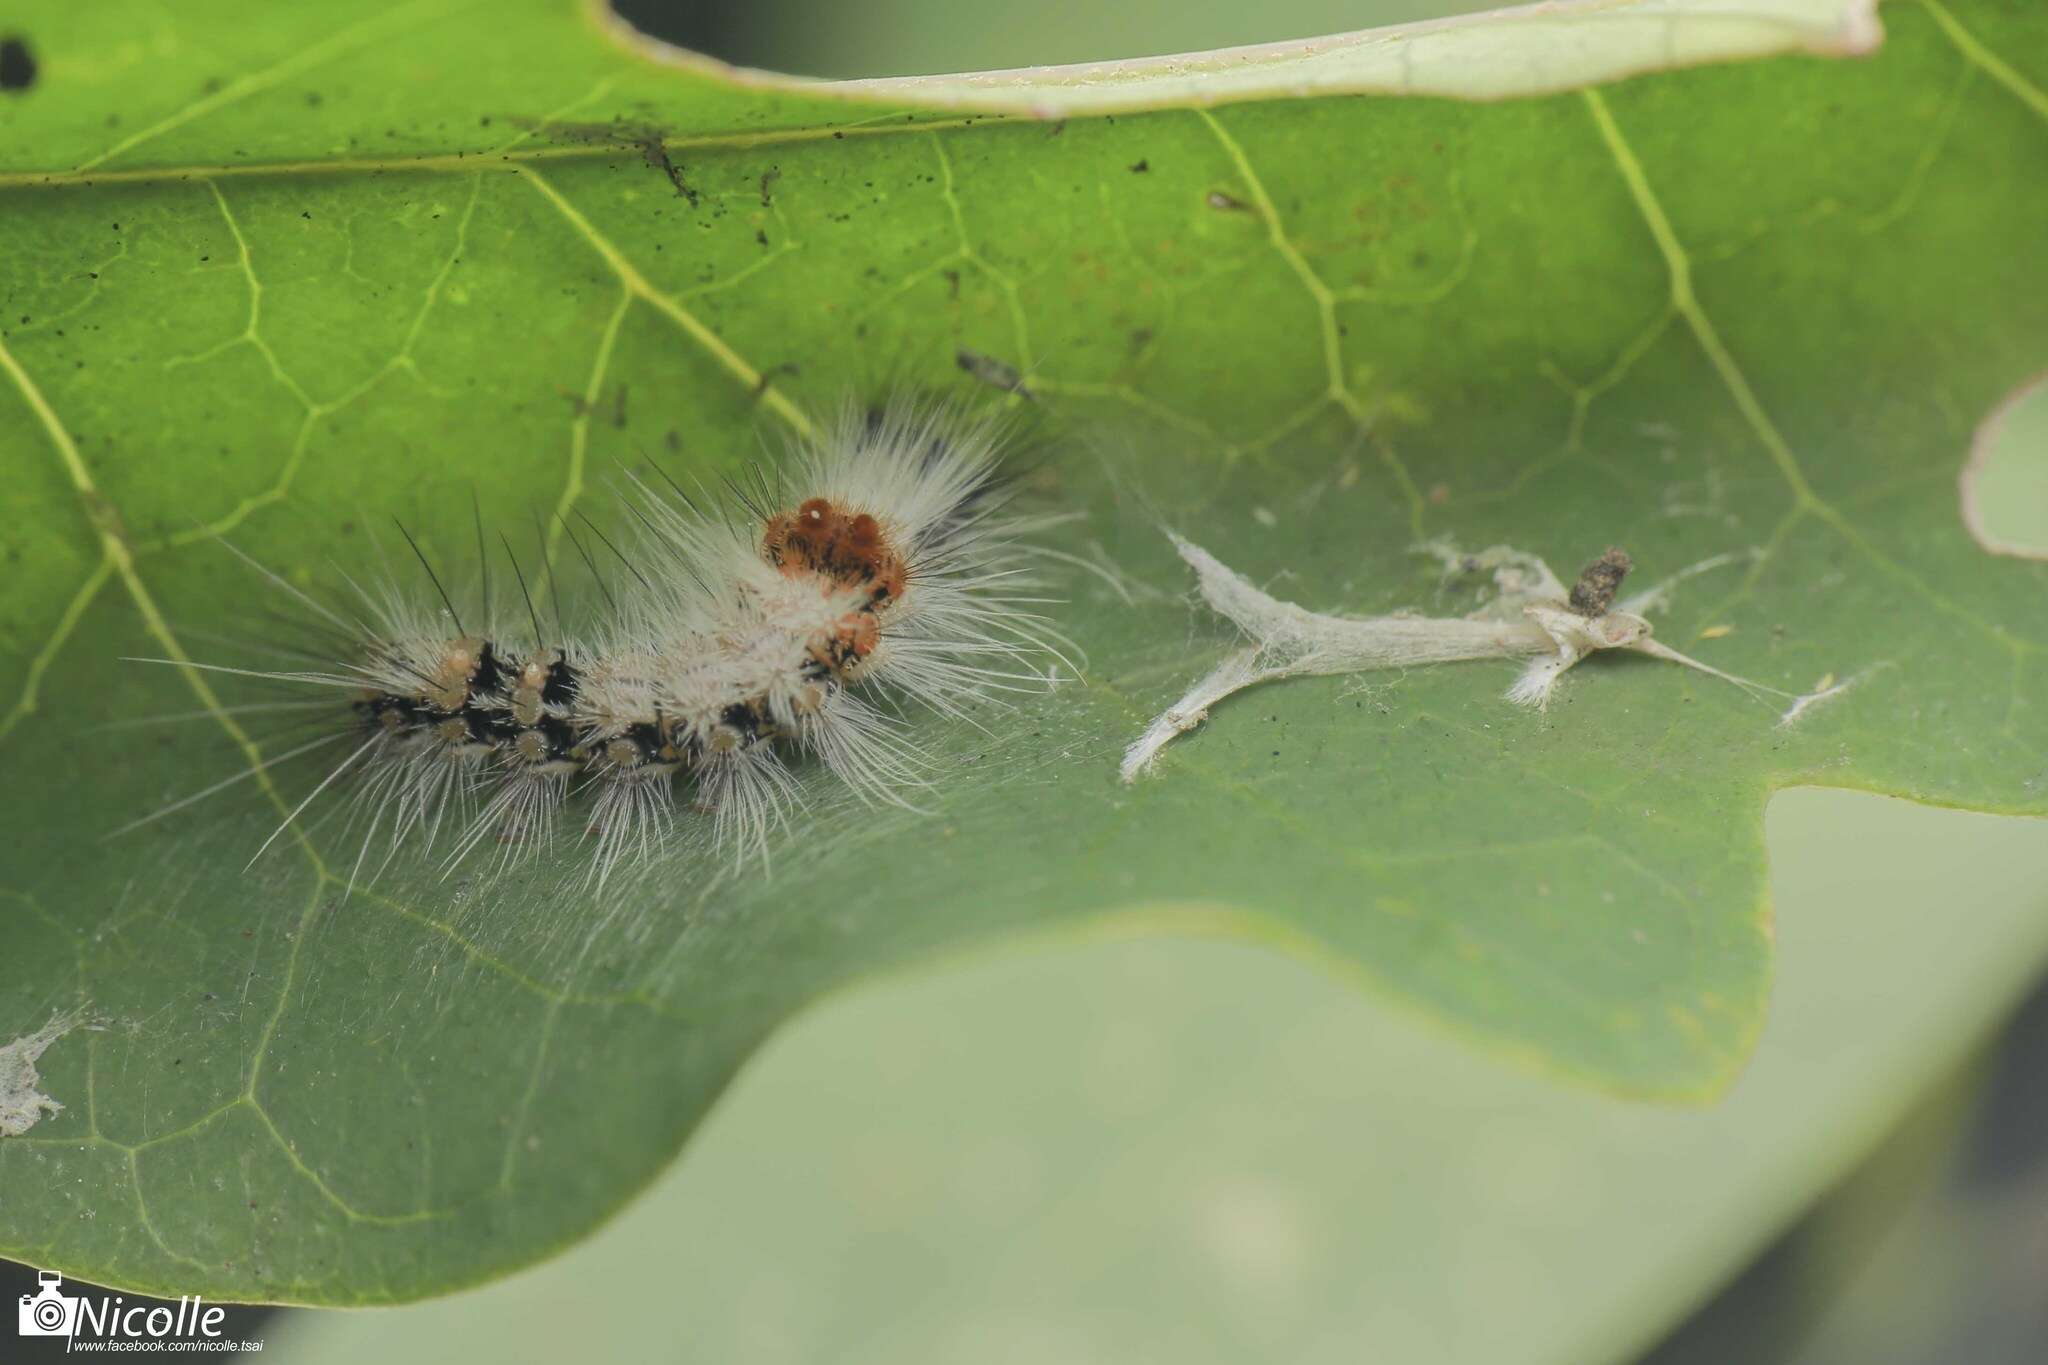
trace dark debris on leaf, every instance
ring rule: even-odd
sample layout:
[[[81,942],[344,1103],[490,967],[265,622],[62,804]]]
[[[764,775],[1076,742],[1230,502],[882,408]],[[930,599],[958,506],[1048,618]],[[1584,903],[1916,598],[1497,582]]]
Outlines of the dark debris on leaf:
[[[8,35],[0,39],[0,90],[12,94],[24,93],[33,87],[37,79],[38,65],[26,40],[18,35]]]

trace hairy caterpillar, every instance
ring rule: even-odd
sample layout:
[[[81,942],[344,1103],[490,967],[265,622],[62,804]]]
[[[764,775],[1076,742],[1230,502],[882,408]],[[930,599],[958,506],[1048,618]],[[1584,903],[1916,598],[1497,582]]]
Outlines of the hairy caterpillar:
[[[367,821],[364,856],[383,830],[393,851],[413,839],[434,846],[452,821],[449,866],[493,838],[507,860],[543,844],[572,800],[586,799],[595,879],[693,834],[678,817],[679,790],[706,816],[704,842],[737,857],[766,853],[768,837],[803,799],[791,761],[809,756],[864,799],[905,805],[930,768],[892,704],[902,701],[954,716],[992,692],[1047,682],[1046,657],[1060,658],[1058,638],[1027,598],[1025,522],[1005,511],[1011,489],[1000,468],[1004,431],[993,419],[900,399],[875,413],[847,404],[836,421],[719,493],[631,477],[623,495],[632,523],[625,551],[589,525],[624,570],[608,585],[581,539],[568,532],[600,587],[595,621],[587,629],[548,628],[507,542],[524,612],[502,620],[493,613],[485,563],[481,603],[462,610],[410,535],[405,536],[434,590],[433,597],[349,580],[355,603],[337,611],[257,567],[317,620],[326,638],[299,669],[200,668],[332,690],[335,730],[314,744],[348,742],[349,749],[271,837],[281,834],[325,791],[347,777],[354,813]]]

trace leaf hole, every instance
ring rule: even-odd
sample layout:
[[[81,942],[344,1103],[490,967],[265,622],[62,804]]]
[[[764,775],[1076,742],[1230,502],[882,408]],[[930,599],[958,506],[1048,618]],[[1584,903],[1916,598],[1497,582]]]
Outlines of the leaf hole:
[[[2048,558],[2048,372],[2029,381],[1994,408],[1977,429],[1960,481],[1963,520],[1974,538],[1991,552],[2031,558]]]

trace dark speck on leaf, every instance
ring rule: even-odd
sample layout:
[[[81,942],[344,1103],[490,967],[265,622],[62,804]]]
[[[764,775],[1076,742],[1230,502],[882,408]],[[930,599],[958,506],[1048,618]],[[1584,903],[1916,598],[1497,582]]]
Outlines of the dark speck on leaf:
[[[966,349],[956,351],[956,364],[960,370],[991,386],[1035,402],[1035,397],[1027,387],[1023,374],[1014,366],[997,358]]]
[[[11,93],[25,92],[33,86],[37,77],[37,64],[31,51],[24,39],[14,34],[0,39],[0,91]]]
[[[310,107],[319,107],[324,101],[324,97],[318,92],[309,91],[305,96],[305,103]]]
[[[301,218],[311,222],[312,216],[309,211],[302,210]]]
[[[1149,163],[1147,159],[1142,159],[1128,167],[1130,173],[1137,174],[1142,174],[1149,172]]]

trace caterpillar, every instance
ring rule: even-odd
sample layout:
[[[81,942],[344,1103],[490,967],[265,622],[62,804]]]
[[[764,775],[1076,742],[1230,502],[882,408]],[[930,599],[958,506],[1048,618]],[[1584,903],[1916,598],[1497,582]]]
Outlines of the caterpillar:
[[[544,846],[573,801],[585,804],[594,880],[678,843],[702,842],[740,859],[767,855],[769,837],[804,801],[798,765],[812,759],[864,801],[907,805],[932,768],[912,735],[905,705],[959,718],[1000,691],[1046,685],[1065,644],[1031,598],[1030,523],[1008,510],[1015,482],[1004,474],[1005,425],[956,406],[897,398],[878,411],[846,403],[836,419],[717,491],[629,473],[621,490],[628,528],[623,550],[590,521],[585,527],[617,559],[609,583],[582,538],[562,523],[599,589],[592,623],[568,630],[557,599],[550,629],[507,539],[524,615],[498,619],[483,558],[480,603],[460,607],[412,536],[400,529],[434,593],[409,592],[388,572],[369,589],[344,572],[352,603],[337,609],[255,566],[317,622],[323,640],[293,669],[193,666],[330,692],[331,702],[309,703],[335,723],[315,745],[348,741],[348,749],[270,837],[273,842],[321,795],[346,779],[352,816],[368,821],[357,870],[382,831],[392,852],[414,840],[435,847],[452,822],[448,867],[494,838],[505,861]],[[697,837],[681,815],[685,791],[706,832]]]

